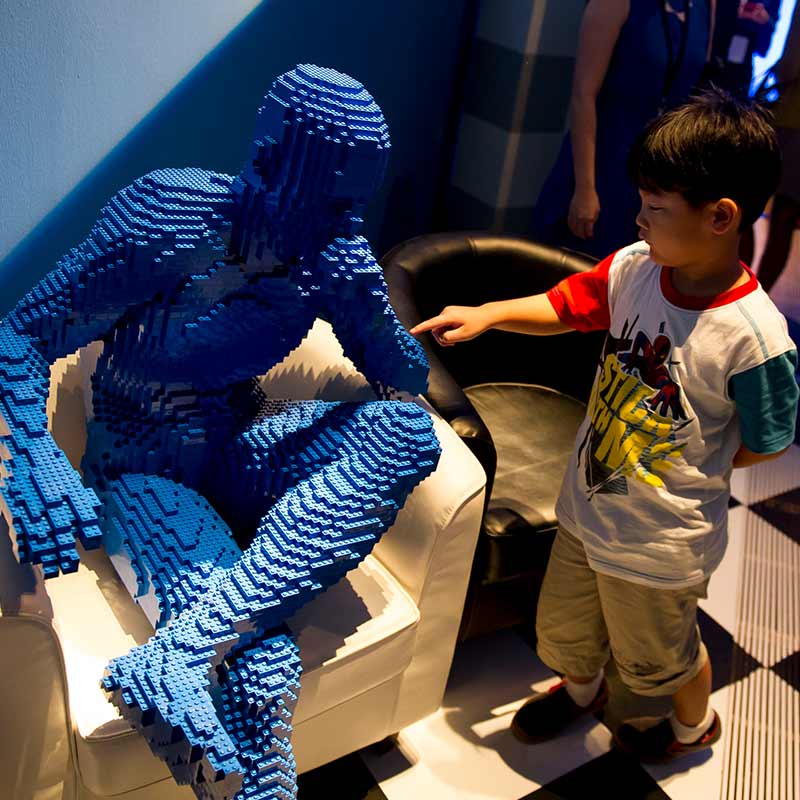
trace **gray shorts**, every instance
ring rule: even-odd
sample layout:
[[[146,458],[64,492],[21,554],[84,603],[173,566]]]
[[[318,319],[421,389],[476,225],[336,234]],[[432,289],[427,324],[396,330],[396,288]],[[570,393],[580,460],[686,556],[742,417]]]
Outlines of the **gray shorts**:
[[[542,661],[557,672],[582,677],[593,676],[604,666],[612,653],[624,684],[634,693],[649,696],[671,695],[699,673],[708,658],[696,621],[697,600],[705,597],[708,581],[683,589],[673,590],[644,586],[596,572],[589,566],[582,543],[560,527],[553,546],[538,604],[536,627],[538,641],[537,652]]]

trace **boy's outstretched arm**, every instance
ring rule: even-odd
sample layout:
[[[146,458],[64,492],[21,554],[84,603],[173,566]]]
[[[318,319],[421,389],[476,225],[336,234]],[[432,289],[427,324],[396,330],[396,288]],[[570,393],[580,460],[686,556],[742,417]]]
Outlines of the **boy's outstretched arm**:
[[[472,339],[491,328],[513,332],[536,335],[549,335],[567,332],[574,329],[560,320],[546,293],[504,301],[496,301],[473,307],[457,306],[447,306],[440,314],[417,325],[409,331],[413,336],[429,331],[440,345],[447,346]]]

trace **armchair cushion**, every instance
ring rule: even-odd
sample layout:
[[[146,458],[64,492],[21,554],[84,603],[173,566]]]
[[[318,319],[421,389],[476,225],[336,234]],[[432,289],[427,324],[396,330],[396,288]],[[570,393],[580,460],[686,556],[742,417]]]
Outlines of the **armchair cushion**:
[[[542,386],[514,383],[491,383],[467,387],[465,393],[487,426],[497,449],[497,465],[493,489],[484,521],[487,565],[484,581],[491,582],[518,575],[545,563],[556,526],[555,505],[563,475],[574,444],[575,435],[585,412],[584,404],[555,390]]]

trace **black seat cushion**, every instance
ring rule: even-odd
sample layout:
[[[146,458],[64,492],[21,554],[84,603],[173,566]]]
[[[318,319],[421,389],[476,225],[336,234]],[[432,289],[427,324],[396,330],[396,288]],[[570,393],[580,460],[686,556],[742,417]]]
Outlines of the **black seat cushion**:
[[[543,570],[556,525],[555,505],[569,457],[574,446],[576,433],[586,411],[585,404],[548,387],[516,383],[485,383],[466,388],[465,393],[490,432],[497,454],[495,479],[484,522],[484,530],[488,537],[488,569],[484,580],[492,581]],[[548,533],[547,542],[536,541]]]

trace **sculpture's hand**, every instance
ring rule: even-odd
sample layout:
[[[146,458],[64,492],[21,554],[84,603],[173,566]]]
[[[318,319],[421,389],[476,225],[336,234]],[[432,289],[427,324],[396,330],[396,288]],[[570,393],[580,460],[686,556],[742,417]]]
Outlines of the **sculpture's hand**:
[[[216,783],[215,789],[224,789],[231,798],[241,786],[245,771],[236,751],[235,744],[223,726],[209,692],[209,664],[215,656],[211,637],[203,641],[189,619],[184,622],[179,619],[174,626],[160,629],[148,642],[113,660],[108,666],[102,685],[127,719],[137,726],[153,748],[165,758],[178,783]],[[166,756],[167,743],[170,755]]]
[[[49,365],[34,347],[30,336],[17,331],[9,319],[0,321],[0,495],[3,501],[3,510],[16,541],[18,557],[21,562],[42,564],[45,578],[76,570],[79,557],[74,545],[77,537],[87,549],[99,546],[101,534],[98,524],[99,503],[94,493],[83,485],[80,478],[48,432],[46,410],[49,381]]]

